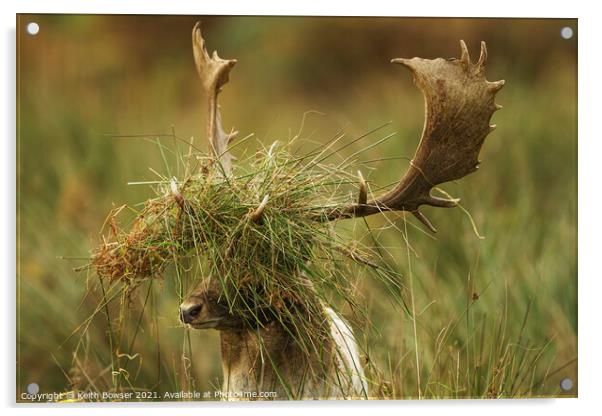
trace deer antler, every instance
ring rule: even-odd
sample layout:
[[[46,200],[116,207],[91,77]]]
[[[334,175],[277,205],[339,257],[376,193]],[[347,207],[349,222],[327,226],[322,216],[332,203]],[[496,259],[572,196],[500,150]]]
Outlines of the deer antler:
[[[210,143],[211,150],[217,162],[220,164],[224,174],[227,175],[231,173],[233,156],[228,151],[228,144],[237,136],[238,132],[225,133],[221,124],[221,117],[217,100],[220,91],[223,85],[227,83],[229,79],[229,73],[236,63],[236,60],[224,60],[219,57],[215,50],[210,58],[205,47],[205,42],[202,36],[200,22],[197,22],[194,27],[192,33],[193,52],[197,70],[208,100],[207,136]]]
[[[487,56],[486,42],[481,42],[480,58],[476,64],[471,63],[466,44],[460,40],[461,58],[447,60],[440,58],[432,60],[418,58],[406,59],[397,58],[390,61],[408,67],[414,75],[414,82],[423,91],[426,107],[426,118],[421,140],[408,169],[395,187],[380,197],[366,201],[365,196],[365,183],[360,173],[360,196],[357,203],[336,209],[327,216],[327,220],[366,216],[385,211],[409,211],[434,233],[436,230],[424,215],[418,210],[421,205],[429,205],[437,207],[456,207],[458,200],[437,198],[430,194],[431,189],[439,184],[461,178],[477,170],[479,163],[478,156],[485,138],[495,127],[488,125],[493,113],[502,107],[494,103],[495,94],[503,87],[505,81],[488,82],[484,75]]]

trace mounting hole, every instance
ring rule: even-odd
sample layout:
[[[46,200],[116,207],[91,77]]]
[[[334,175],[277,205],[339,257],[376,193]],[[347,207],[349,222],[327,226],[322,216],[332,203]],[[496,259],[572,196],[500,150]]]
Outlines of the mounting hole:
[[[27,24],[26,29],[27,33],[33,36],[37,35],[38,34],[40,29],[39,25],[35,22],[31,22]]]
[[[32,395],[36,395],[39,391],[40,389],[38,384],[36,383],[29,383],[27,387],[27,392]]]
[[[569,378],[564,378],[560,383],[560,388],[564,391],[570,391],[573,387],[573,381]]]
[[[560,34],[562,38],[567,40],[572,38],[573,36],[573,30],[572,28],[567,26],[568,27],[563,27],[560,32]]]

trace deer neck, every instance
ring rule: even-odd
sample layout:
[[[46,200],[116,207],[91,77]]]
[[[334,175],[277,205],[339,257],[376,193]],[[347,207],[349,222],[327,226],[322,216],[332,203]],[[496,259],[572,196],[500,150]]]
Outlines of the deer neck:
[[[329,354],[314,354],[308,355],[286,329],[279,322],[270,322],[263,327],[255,329],[231,330],[225,330],[220,332],[221,342],[222,367],[224,376],[223,393],[227,399],[262,399],[261,395],[269,392],[276,395],[276,399],[298,398],[319,395],[320,388],[326,371],[323,364],[328,361]]]

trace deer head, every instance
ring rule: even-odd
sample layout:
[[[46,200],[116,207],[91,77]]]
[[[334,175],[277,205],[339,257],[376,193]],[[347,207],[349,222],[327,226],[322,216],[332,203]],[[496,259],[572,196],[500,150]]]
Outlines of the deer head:
[[[207,278],[200,282],[188,295],[180,306],[180,320],[195,329],[237,330],[250,329],[270,323],[276,319],[276,313],[265,305],[254,303],[253,296],[248,297],[243,301],[248,307],[248,311],[232,310],[223,295],[224,291],[233,288],[224,288],[220,279]]]
[[[187,324],[196,329],[215,329],[220,330],[241,328],[243,324],[243,319],[239,316],[235,316],[229,313],[227,305],[220,300],[220,292],[217,280],[209,279],[203,281],[188,295],[186,299],[180,306],[180,318],[183,323]]]

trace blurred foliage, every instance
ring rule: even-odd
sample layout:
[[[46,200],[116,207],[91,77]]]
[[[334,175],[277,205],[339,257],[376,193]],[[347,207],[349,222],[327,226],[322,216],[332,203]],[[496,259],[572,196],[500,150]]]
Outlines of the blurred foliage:
[[[577,169],[577,41],[560,37],[560,28],[570,25],[577,34],[577,20],[493,19],[237,17],[202,17],[208,47],[239,61],[221,98],[226,129],[234,125],[243,137],[254,132],[258,142],[249,141],[235,150],[240,155],[276,140],[287,140],[299,130],[303,116],[309,110],[303,126],[309,148],[326,141],[343,127],[350,140],[392,119],[388,133],[398,131],[392,139],[362,154],[364,175],[374,184],[388,184],[397,180],[408,164],[406,160],[369,160],[412,156],[423,122],[423,102],[408,73],[388,63],[392,57],[457,57],[461,38],[476,55],[480,39],[487,41],[489,53],[488,79],[507,81],[497,100],[505,108],[493,116],[499,127],[485,142],[479,173],[442,188],[461,199],[485,239],[478,238],[463,210],[424,209],[440,231],[434,238],[421,231],[410,218],[397,215],[339,224],[352,237],[365,238],[368,225],[386,250],[388,260],[407,277],[416,311],[415,320],[386,300],[386,291],[360,272],[352,279],[368,308],[373,327],[355,328],[369,362],[373,386],[381,395],[444,397],[524,395],[576,395],[576,390],[561,392],[558,381],[577,377],[577,265],[576,261]],[[97,243],[106,214],[117,205],[139,203],[152,195],[149,188],[126,183],[157,179],[150,169],[165,169],[156,145],[143,139],[110,137],[106,134],[177,134],[203,144],[204,100],[191,57],[190,31],[198,16],[142,16],[20,15],[18,19],[18,332],[17,393],[30,382],[38,382],[42,392],[68,390],[70,381],[102,376],[108,369],[97,365],[114,359],[106,334],[112,318],[142,323],[128,354],[136,355],[129,378],[138,386],[165,391],[180,387],[182,347],[189,342],[193,353],[192,375],[198,389],[214,389],[221,376],[218,334],[204,331],[188,333],[178,323],[177,308],[179,301],[173,278],[141,289],[140,299],[132,301],[131,316],[89,318],[103,297],[94,276],[74,272]],[[510,380],[510,385],[487,391],[480,384],[507,370],[508,378],[523,364],[527,380]],[[341,151],[341,159],[368,145],[362,140]],[[29,21],[41,24],[38,36],[28,36],[23,29]],[[90,325],[87,337],[70,336],[83,322]],[[77,344],[85,354],[75,366],[73,353]],[[514,350],[511,363],[503,350],[502,345]],[[406,228],[411,250],[406,247],[401,230]]]

